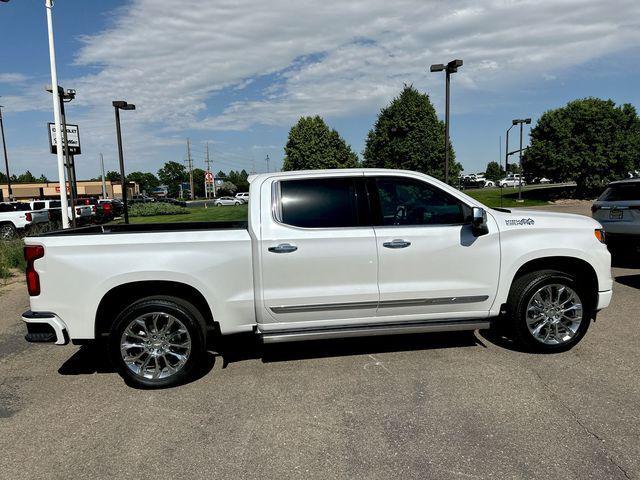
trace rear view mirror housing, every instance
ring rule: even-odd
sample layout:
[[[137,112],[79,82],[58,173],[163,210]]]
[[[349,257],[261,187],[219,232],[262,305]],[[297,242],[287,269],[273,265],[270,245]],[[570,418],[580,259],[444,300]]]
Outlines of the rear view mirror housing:
[[[483,235],[488,234],[487,214],[484,208],[478,207],[473,207],[472,214],[472,231],[474,236],[478,237]]]

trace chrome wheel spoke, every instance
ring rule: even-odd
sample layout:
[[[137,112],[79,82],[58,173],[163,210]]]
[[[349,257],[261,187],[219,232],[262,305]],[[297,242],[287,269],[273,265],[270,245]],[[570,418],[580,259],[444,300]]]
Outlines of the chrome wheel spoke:
[[[550,284],[539,288],[531,297],[527,306],[525,319],[531,335],[539,342],[549,345],[559,345],[567,342],[572,339],[578,330],[583,318],[583,310],[581,300],[577,294],[571,287],[561,284]]]
[[[120,342],[120,349],[122,359],[131,372],[140,377],[150,380],[157,380],[169,377],[180,371],[190,358],[191,348],[191,337],[184,323],[172,315],[162,312],[144,313],[132,321],[123,332]]]

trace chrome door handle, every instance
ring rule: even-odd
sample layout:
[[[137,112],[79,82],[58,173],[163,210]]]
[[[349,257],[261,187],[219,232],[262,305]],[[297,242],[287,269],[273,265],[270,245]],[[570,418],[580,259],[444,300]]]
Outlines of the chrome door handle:
[[[283,243],[278,245],[274,247],[270,247],[267,249],[271,252],[276,253],[289,253],[294,252],[297,250],[297,246],[292,245],[287,243]]]
[[[387,248],[396,249],[409,247],[411,244],[411,242],[400,239],[394,239],[393,241],[389,242],[385,242],[384,241],[383,246]]]

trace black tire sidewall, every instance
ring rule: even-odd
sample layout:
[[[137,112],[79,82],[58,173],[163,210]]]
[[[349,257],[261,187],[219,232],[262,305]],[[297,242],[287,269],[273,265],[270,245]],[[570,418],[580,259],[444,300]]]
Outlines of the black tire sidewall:
[[[522,346],[531,351],[553,353],[567,351],[580,342],[588,329],[592,318],[592,307],[586,303],[587,295],[584,291],[572,276],[561,272],[551,271],[546,272],[537,272],[538,275],[533,274],[528,277],[529,282],[525,282],[522,292],[517,300],[515,307],[515,314],[516,320],[515,324],[516,336]],[[526,311],[529,301],[536,291],[548,284],[560,284],[565,285],[574,290],[579,297],[583,308],[583,319],[576,333],[572,339],[565,343],[558,345],[547,345],[535,339],[529,330],[526,320]]]
[[[193,313],[194,308],[189,309],[186,305],[170,300],[150,297],[136,301],[121,312],[116,319],[109,335],[108,348],[112,364],[129,385],[139,388],[164,388],[181,385],[190,379],[196,369],[205,352],[205,345],[204,336],[201,324]],[[175,374],[167,378],[156,380],[152,380],[141,378],[130,371],[121,356],[120,349],[120,340],[124,331],[131,321],[141,315],[153,312],[165,312],[174,316],[183,322],[188,331],[191,338],[191,349],[190,356],[183,368]]]

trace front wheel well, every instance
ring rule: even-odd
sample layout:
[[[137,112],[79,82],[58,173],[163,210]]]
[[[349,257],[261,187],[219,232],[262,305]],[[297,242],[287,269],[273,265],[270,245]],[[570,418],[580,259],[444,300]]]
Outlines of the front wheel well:
[[[596,272],[589,263],[581,259],[573,257],[552,257],[545,257],[532,260],[526,263],[520,267],[513,278],[512,287],[517,279],[528,273],[543,270],[554,270],[569,274],[574,276],[579,286],[586,292],[587,296],[586,301],[588,301],[590,307],[595,309],[598,301],[598,280]]]
[[[183,283],[168,281],[139,281],[125,284],[115,287],[104,295],[97,309],[95,321],[95,338],[99,339],[109,334],[117,315],[129,305],[139,299],[150,296],[166,296],[179,298],[193,305],[203,317],[206,330],[212,330],[216,328],[210,307],[202,294],[192,286]]]

